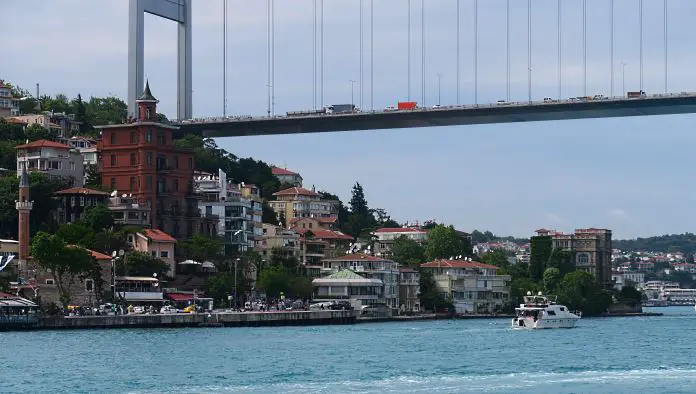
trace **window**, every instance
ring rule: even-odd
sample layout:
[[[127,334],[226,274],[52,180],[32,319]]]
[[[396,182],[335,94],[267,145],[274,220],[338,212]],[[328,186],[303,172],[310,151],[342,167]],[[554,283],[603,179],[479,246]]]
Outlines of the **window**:
[[[94,289],[94,284],[93,279],[86,279],[85,282],[85,290],[89,292],[93,291]]]
[[[151,143],[152,141],[152,130],[148,130],[146,133],[146,141],[147,143]]]
[[[589,262],[589,258],[588,254],[584,253],[578,255],[578,263],[581,264],[588,264]]]
[[[153,153],[151,152],[146,152],[146,162],[148,166],[151,166],[153,161]]]
[[[113,130],[110,134],[110,143],[113,144],[111,145],[116,144],[117,139],[116,138],[116,134]]]
[[[149,174],[146,178],[146,190],[150,190],[152,187],[152,176],[149,176]]]
[[[179,181],[180,180],[176,179],[174,181],[174,189],[175,191],[179,191]]]
[[[193,158],[189,157],[188,160],[188,169],[193,169]]]
[[[136,190],[136,177],[130,177],[130,190],[132,191]]]
[[[152,257],[157,257],[157,253],[156,251],[152,251],[151,253]]]
[[[131,132],[130,135],[130,143],[132,144],[136,144],[137,142],[137,136],[136,132]]]
[[[137,161],[137,154],[135,153],[131,153],[130,156],[130,164],[132,165],[136,165]]]
[[[74,161],[70,161],[70,170],[75,171],[76,167],[75,163]]]
[[[141,185],[141,176],[138,176],[137,179],[137,186],[138,190],[140,190],[142,186]]]
[[[116,166],[116,155],[113,155],[112,153],[111,158],[111,166]]]
[[[169,256],[168,251],[161,251],[160,253],[160,257],[163,258],[168,258]]]
[[[45,282],[46,285],[53,285],[55,284],[53,279],[46,279]]]
[[[117,178],[113,177],[111,179],[111,188],[112,190],[116,190],[116,179]]]
[[[165,136],[163,131],[158,131],[157,134],[157,144],[160,145],[165,145],[166,143],[166,141]]]
[[[179,167],[179,161],[178,156],[174,156],[174,166],[177,170]]]

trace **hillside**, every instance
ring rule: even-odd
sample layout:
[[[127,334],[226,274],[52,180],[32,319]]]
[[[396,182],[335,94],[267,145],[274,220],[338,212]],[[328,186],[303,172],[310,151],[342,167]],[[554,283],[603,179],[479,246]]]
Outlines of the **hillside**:
[[[673,234],[625,240],[614,240],[613,243],[614,248],[624,250],[666,252],[683,252],[689,254],[696,252],[696,234],[690,233]]]

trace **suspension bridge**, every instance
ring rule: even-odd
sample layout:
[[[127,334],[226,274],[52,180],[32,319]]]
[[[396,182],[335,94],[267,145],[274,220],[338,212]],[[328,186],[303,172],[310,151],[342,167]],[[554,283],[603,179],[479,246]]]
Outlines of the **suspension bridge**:
[[[275,0],[266,0],[266,73],[267,106],[265,116],[241,116],[227,114],[227,70],[228,0],[221,0],[221,23],[223,38],[222,93],[222,116],[207,118],[194,118],[192,112],[191,0],[130,0],[129,41],[129,113],[133,113],[136,95],[143,89],[143,13],[149,13],[179,23],[178,40],[178,107],[176,124],[188,132],[198,132],[210,137],[221,137],[445,126],[579,119],[696,113],[696,92],[668,92],[668,31],[670,10],[669,0],[647,0],[653,3],[662,2],[662,39],[664,89],[659,92],[645,92],[644,75],[644,0],[631,0],[637,11],[639,62],[639,84],[631,91],[625,91],[625,63],[621,60],[621,88],[619,92],[615,85],[615,0],[600,3],[609,23],[605,40],[610,43],[609,63],[610,83],[605,92],[588,91],[588,39],[587,0],[579,0],[582,15],[571,15],[582,22],[581,48],[582,94],[575,97],[563,97],[563,78],[569,74],[564,64],[563,31],[568,22],[567,0],[555,0],[554,18],[542,23],[555,24],[557,49],[554,58],[548,56],[545,63],[557,62],[558,92],[554,97],[536,97],[532,76],[533,65],[532,29],[540,21],[533,21],[533,0],[526,0],[527,97],[520,99],[511,96],[511,17],[515,11],[510,0],[504,0],[505,24],[499,27],[505,31],[506,42],[504,56],[506,67],[504,99],[491,103],[479,102],[479,56],[481,37],[479,25],[479,0],[451,0],[452,14],[456,16],[456,31],[452,32],[456,46],[456,103],[440,103],[440,75],[438,75],[438,104],[426,106],[426,63],[428,43],[426,35],[428,1],[422,0],[403,0],[407,18],[404,32],[407,39],[407,95],[403,105],[374,108],[374,0],[355,0],[359,13],[359,79],[351,81],[351,104],[333,105],[324,101],[325,29],[332,28],[324,24],[325,0],[312,0],[312,31],[313,35],[312,74],[312,107],[279,114],[275,112],[276,31]],[[420,104],[413,93],[413,52],[420,52]],[[461,103],[462,82],[464,78],[473,85],[473,103]],[[472,74],[462,75],[462,57],[473,60]],[[474,41],[471,52],[462,51],[461,41],[466,36]],[[358,100],[354,99],[353,88],[358,83]],[[463,33],[462,25],[473,28],[471,32]],[[470,6],[468,12],[463,11],[465,3]]]

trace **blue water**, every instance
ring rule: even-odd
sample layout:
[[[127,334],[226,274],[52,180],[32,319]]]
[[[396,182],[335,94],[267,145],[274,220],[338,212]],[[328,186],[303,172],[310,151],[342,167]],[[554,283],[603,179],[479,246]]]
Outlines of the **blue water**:
[[[656,308],[666,316],[658,317],[583,319],[573,330],[512,331],[508,319],[439,321],[310,327],[163,329],[23,332],[0,333],[0,392],[5,393],[248,393],[471,393],[696,393],[696,313],[692,307]]]

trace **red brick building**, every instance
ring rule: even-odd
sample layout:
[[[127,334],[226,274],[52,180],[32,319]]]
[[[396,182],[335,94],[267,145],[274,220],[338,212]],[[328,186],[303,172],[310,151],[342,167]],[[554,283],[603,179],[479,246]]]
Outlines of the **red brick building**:
[[[175,148],[173,144],[173,132],[179,128],[158,122],[156,108],[158,101],[151,93],[148,82],[141,97],[137,101],[139,117],[130,123],[114,125],[98,126],[102,131],[102,139],[99,145],[99,162],[102,173],[102,184],[121,195],[126,194],[131,195],[142,203],[149,203],[151,208],[150,220],[152,228],[159,229],[178,238],[191,236],[197,233],[210,233],[212,229],[202,223],[193,187],[194,155],[193,151]]]

